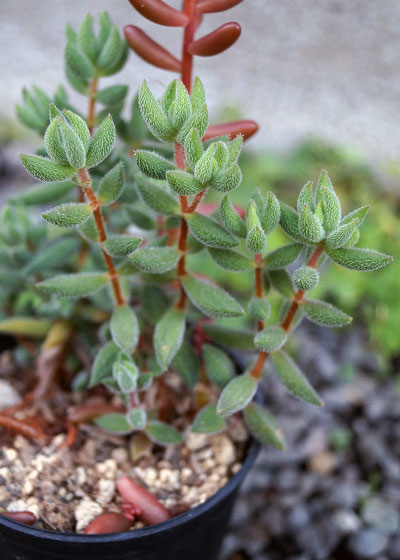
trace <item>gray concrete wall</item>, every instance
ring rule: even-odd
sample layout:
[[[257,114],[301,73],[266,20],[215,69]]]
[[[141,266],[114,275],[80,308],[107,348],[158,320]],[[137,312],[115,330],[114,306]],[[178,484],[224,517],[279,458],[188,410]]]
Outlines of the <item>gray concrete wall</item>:
[[[198,59],[196,70],[206,84],[212,113],[216,114],[226,103],[239,106],[244,116],[258,120],[262,127],[256,145],[284,149],[306,135],[316,135],[328,140],[354,146],[375,161],[400,157],[400,128],[397,123],[400,104],[400,0],[247,0],[229,12],[208,16],[200,31],[208,31],[225,21],[238,20],[243,25],[243,33],[239,43],[227,52],[213,59]],[[0,0],[1,13],[0,56],[1,91],[0,112],[10,116],[23,85],[40,84],[51,92],[63,78],[64,25],[67,20],[76,27],[85,13],[107,10],[119,26],[129,23],[138,24],[177,54],[181,33],[179,29],[161,28],[141,17],[126,0]],[[133,93],[145,76],[158,92],[172,74],[151,68],[132,54],[125,70],[114,81],[129,84]],[[179,0],[170,0],[171,5],[177,6]],[[104,85],[112,83],[112,79],[104,79]]]

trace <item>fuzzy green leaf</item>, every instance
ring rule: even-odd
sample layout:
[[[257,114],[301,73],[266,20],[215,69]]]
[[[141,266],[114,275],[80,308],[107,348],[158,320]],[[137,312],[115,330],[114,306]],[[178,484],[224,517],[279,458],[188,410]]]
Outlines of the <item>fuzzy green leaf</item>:
[[[261,229],[261,224],[260,219],[258,214],[258,210],[254,200],[252,199],[251,198],[248,204],[246,212],[245,221],[246,227],[248,232],[252,230],[255,227],[259,227],[257,228]]]
[[[173,128],[160,105],[156,100],[148,87],[147,82],[144,81],[139,91],[138,96],[139,107],[143,118],[151,132],[159,139],[165,141],[169,141],[173,139]]]
[[[343,225],[353,221],[356,217],[359,221],[359,227],[362,224],[368,212],[370,207],[368,206],[363,206],[351,212],[344,217],[341,221],[341,225]]]
[[[91,139],[91,135],[85,120],[75,113],[69,110],[64,110],[64,114],[68,119],[71,124],[72,129],[73,129],[79,138],[84,148],[85,152],[88,150]]]
[[[266,409],[254,402],[252,402],[244,409],[244,418],[247,426],[252,436],[262,444],[272,445],[281,450],[285,450],[285,443],[282,432],[274,419]]]
[[[266,321],[270,315],[270,311],[271,307],[269,302],[264,298],[253,297],[255,298],[250,299],[248,306],[248,310],[251,317],[256,320],[261,321]]]
[[[220,211],[221,218],[226,228],[232,233],[237,236],[242,238],[246,238],[247,234],[245,223],[234,209],[231,204],[228,195],[226,195],[221,202]]]
[[[125,209],[131,221],[140,228],[144,230],[151,230],[155,229],[156,225],[154,220],[146,213],[139,210],[131,206],[125,205]]]
[[[306,204],[312,212],[314,210],[314,201],[313,182],[309,180],[304,186],[300,192],[297,202],[297,210],[299,215]]]
[[[104,70],[108,70],[116,64],[118,60],[121,48],[121,38],[117,26],[113,26],[111,32],[100,53],[97,60],[97,65]]]
[[[76,183],[72,181],[62,181],[64,182],[47,183],[43,183],[31,186],[27,191],[23,192],[14,198],[10,198],[10,202],[17,202],[21,204],[29,206],[32,205],[41,205],[56,201],[61,198],[75,188],[76,188]]]
[[[47,153],[52,160],[56,163],[63,165],[69,165],[66,152],[64,147],[60,128],[60,124],[58,119],[54,119],[49,125],[46,130],[44,138],[44,142]]]
[[[193,129],[188,133],[185,139],[184,149],[186,158],[192,170],[194,169],[197,163],[203,154],[203,147],[201,139],[197,130]]]
[[[230,167],[237,162],[243,145],[243,136],[239,134],[232,141],[227,144],[228,152],[228,159],[226,163],[226,167]]]
[[[98,186],[97,195],[99,201],[102,206],[108,206],[116,201],[122,194],[124,187],[124,163],[119,162],[103,177]]]
[[[302,248],[302,245],[298,243],[293,243],[281,247],[270,253],[264,258],[263,263],[269,270],[276,270],[284,268],[296,260]]]
[[[219,141],[215,143],[214,162],[214,166],[219,170],[227,169],[229,156],[228,147],[227,142]],[[233,162],[229,167],[230,167],[237,162]]]
[[[169,309],[157,323],[154,334],[154,345],[157,361],[163,371],[167,368],[180,348],[182,344],[185,331],[185,323],[186,321],[185,312],[174,307]]]
[[[366,249],[354,248],[327,249],[327,252],[332,261],[346,268],[364,271],[371,271],[379,269],[389,264],[393,259],[393,257],[377,251]]]
[[[84,52],[89,59],[93,62],[95,62],[97,55],[97,44],[93,29],[93,17],[91,14],[87,14],[84,18],[79,28],[77,39],[80,50]]]
[[[196,212],[195,212],[186,216],[189,228],[193,236],[199,241],[208,247],[219,248],[230,248],[238,245],[238,242],[232,236],[232,235],[213,220]]]
[[[141,271],[153,274],[162,274],[175,268],[180,257],[180,253],[177,249],[170,247],[145,247],[138,249],[129,257],[130,262]]]
[[[198,357],[188,336],[186,336],[179,350],[172,361],[173,368],[178,374],[189,388],[193,389],[199,377],[200,371],[200,366]]]
[[[278,292],[285,297],[291,299],[294,295],[294,291],[292,281],[288,272],[283,269],[279,269],[281,270],[269,271],[268,275],[272,285]]]
[[[191,131],[193,129],[197,130],[198,134],[202,138],[208,127],[209,121],[208,110],[206,104],[204,104],[192,114],[190,118],[186,121],[184,125],[181,129],[176,137],[176,141],[183,146],[186,138],[186,137]]]
[[[101,416],[94,419],[94,423],[106,431],[115,434],[124,435],[130,433],[132,429],[124,414],[120,413],[112,413]]]
[[[178,444],[183,443],[184,440],[182,435],[170,425],[157,421],[149,421],[146,428],[146,432],[149,437],[153,441],[162,445],[174,444]]]
[[[136,407],[138,408],[133,408],[129,410],[126,414],[126,419],[132,428],[136,430],[140,430],[145,428],[147,421],[147,414],[145,409],[140,407]]]
[[[229,294],[220,287],[210,284],[189,276],[184,276],[181,281],[186,292],[193,305],[203,313],[208,316],[213,317],[237,317],[242,315],[244,311],[240,304]]]
[[[264,211],[261,218],[261,225],[266,235],[272,232],[279,223],[281,211],[279,202],[276,196],[272,192],[268,192],[265,206]]]
[[[317,270],[312,267],[308,266],[304,266],[299,268],[294,272],[293,277],[293,281],[295,286],[300,290],[304,290],[306,291],[314,289],[317,285],[319,281],[319,274]]]
[[[107,273],[81,273],[79,274],[67,274],[54,277],[37,284],[37,287],[48,293],[53,293],[62,297],[73,297],[71,298],[83,297],[96,292],[108,283],[109,279]]]
[[[103,244],[104,249],[106,250],[109,255],[116,257],[125,256],[134,251],[139,245],[142,240],[141,238],[127,235],[115,235],[113,236],[109,236]]]
[[[255,336],[254,342],[257,349],[268,353],[273,352],[280,349],[285,343],[287,339],[286,333],[281,327],[277,326],[267,326]]]
[[[326,187],[322,187],[319,191],[319,200],[321,200],[323,209],[323,226],[326,232],[328,233],[335,229],[339,223],[341,218],[341,208],[339,200],[333,189]]]
[[[217,414],[223,417],[227,417],[232,415],[238,411],[244,409],[254,397],[258,386],[258,380],[247,373],[245,373],[232,379],[224,389],[219,398],[217,405]]]
[[[197,193],[203,189],[204,187],[194,176],[184,171],[180,170],[174,170],[166,172],[167,181],[171,189],[177,193],[186,196]]]
[[[121,349],[129,354],[132,354],[136,347],[139,335],[139,329],[137,317],[134,312],[127,304],[123,305],[119,305],[114,309],[111,320],[111,334],[114,341]]]
[[[43,181],[62,181],[72,177],[76,171],[67,165],[61,165],[41,156],[22,154],[20,158],[26,170],[34,177]]]
[[[261,253],[264,249],[266,245],[266,237],[261,227],[255,226],[248,232],[246,239],[246,245],[249,251],[254,254]]]
[[[202,408],[197,414],[194,421],[192,426],[191,431],[197,433],[216,433],[224,429],[226,425],[225,420],[221,416],[217,415],[216,408],[216,403],[212,403]]]
[[[110,153],[114,146],[116,135],[116,129],[111,115],[108,115],[98,127],[87,152],[86,165],[87,168],[98,166]]]
[[[62,119],[58,118],[59,125],[61,133],[62,143],[70,166],[75,169],[80,169],[85,166],[86,158],[86,150],[79,137],[72,127]]]
[[[45,220],[60,227],[70,228],[82,225],[88,218],[92,212],[89,204],[85,203],[66,203],[55,207],[48,211],[43,213],[42,216]]]
[[[95,74],[95,68],[90,60],[76,45],[69,41],[66,46],[65,51],[65,56],[66,64],[70,69],[78,78],[86,80],[93,78]]]
[[[181,80],[176,79],[174,80],[175,86],[175,90],[174,101],[169,108],[168,114],[171,122],[175,130],[180,130],[186,121],[192,114],[192,108],[191,101],[189,95],[185,86]]]
[[[347,325],[352,322],[352,318],[337,308],[332,305],[322,301],[312,300],[306,300],[302,307],[305,314],[312,321],[322,326],[335,327],[342,327]]]
[[[291,238],[295,241],[304,242],[303,238],[299,232],[299,220],[297,212],[293,208],[282,202],[280,204],[280,224],[285,233]]]
[[[242,180],[242,174],[238,165],[234,164],[231,168],[220,172],[213,177],[210,183],[210,187],[219,192],[225,193],[235,189],[239,186]]]
[[[225,352],[210,344],[205,344],[202,349],[205,369],[208,376],[211,382],[220,388],[224,388],[229,383],[233,377],[235,372],[234,366],[231,360]]]
[[[118,105],[123,102],[127,94],[128,90],[128,86],[124,85],[114,85],[106,88],[102,90],[97,92],[95,97],[97,101],[105,105],[109,106],[113,106]]]
[[[353,221],[340,225],[330,233],[326,240],[326,244],[329,249],[335,249],[340,248],[346,245],[352,237],[358,226],[359,221],[356,217]]]
[[[23,270],[25,274],[36,274],[41,273],[45,270],[50,270],[53,268],[61,266],[65,266],[66,261],[79,250],[79,240],[74,238],[62,238],[59,239],[35,253]]]
[[[317,217],[313,214],[310,208],[306,205],[304,205],[299,215],[299,232],[303,238],[310,242],[319,242],[325,237],[325,233],[321,223]]]
[[[192,88],[190,98],[193,112],[195,112],[203,107],[206,102],[206,97],[204,87],[200,79],[196,75]]]
[[[194,170],[194,175],[197,180],[203,185],[209,182],[212,176],[214,168],[214,161],[215,145],[211,144],[209,147],[200,158],[196,164]]]
[[[174,163],[166,159],[154,151],[142,150],[135,151],[136,161],[141,172],[147,176],[156,179],[166,179],[166,172],[172,170],[177,169]]]
[[[109,342],[104,346],[103,346],[97,354],[94,361],[92,368],[90,381],[89,386],[90,387],[96,386],[98,384],[105,378],[111,375],[114,363],[117,359],[118,355],[120,351],[119,347],[113,342]]]
[[[139,369],[135,363],[128,354],[119,354],[118,359],[113,365],[112,376],[116,382],[119,390],[123,393],[127,394],[132,392],[136,390],[137,386],[137,382],[139,375]]]
[[[208,335],[212,338],[212,340],[221,345],[228,348],[234,348],[240,350],[254,350],[254,334],[248,331],[230,328],[217,325],[210,325],[204,324],[203,328]]]
[[[291,393],[303,400],[311,404],[318,406],[323,406],[322,402],[317,394],[294,361],[284,352],[279,352],[271,355],[272,362],[279,378]]]
[[[24,336],[41,339],[45,337],[52,325],[51,320],[28,317],[17,316],[0,320],[0,333],[7,334]]]
[[[213,261],[217,263],[220,267],[226,270],[237,272],[247,271],[254,269],[255,265],[253,260],[242,255],[236,252],[229,249],[217,249],[209,247],[208,251]]]
[[[180,214],[180,209],[178,201],[171,195],[163,189],[157,185],[150,179],[143,180],[143,177],[138,177],[136,178],[138,190],[142,199],[149,207],[157,212],[164,214]]]

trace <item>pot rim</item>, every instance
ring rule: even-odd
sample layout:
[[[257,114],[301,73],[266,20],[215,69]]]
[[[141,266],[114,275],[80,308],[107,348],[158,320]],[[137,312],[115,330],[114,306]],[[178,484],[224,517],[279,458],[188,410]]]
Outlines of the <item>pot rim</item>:
[[[134,530],[117,533],[112,533],[96,535],[90,535],[70,533],[64,533],[31,527],[6,517],[0,514],[0,532],[2,525],[10,529],[20,532],[37,539],[53,541],[64,541],[70,543],[77,543],[82,544],[106,542],[104,541],[118,542],[150,536],[165,531],[171,530],[177,526],[200,516],[231,493],[241,482],[254,463],[260,450],[260,445],[255,439],[250,439],[250,443],[248,451],[239,471],[232,476],[227,483],[212,496],[203,503],[191,509],[168,520],[158,524]]]

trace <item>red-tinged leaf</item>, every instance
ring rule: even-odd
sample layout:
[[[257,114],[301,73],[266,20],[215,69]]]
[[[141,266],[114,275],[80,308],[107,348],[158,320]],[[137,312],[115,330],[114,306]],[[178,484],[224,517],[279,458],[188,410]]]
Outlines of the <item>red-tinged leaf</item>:
[[[199,12],[204,13],[212,13],[221,12],[229,9],[235,6],[244,0],[198,0],[196,7]]]
[[[29,511],[22,511],[14,512],[2,511],[1,514],[13,520],[23,524],[31,526],[34,525],[37,520],[36,516],[31,512]]]
[[[132,520],[128,519],[124,514],[118,513],[111,512],[107,513],[104,513],[95,518],[87,527],[84,534],[107,534],[127,531],[132,525]]]
[[[241,120],[222,124],[209,126],[206,132],[203,137],[203,141],[205,141],[213,138],[228,135],[232,140],[239,134],[243,135],[243,139],[246,140],[255,134],[258,130],[258,125],[255,121],[247,120]]]
[[[234,44],[241,34],[241,28],[239,24],[235,22],[231,22],[224,24],[212,32],[193,42],[188,45],[187,50],[191,55],[202,56],[212,56],[220,53],[224,51]]]
[[[166,26],[179,27],[184,27],[189,21],[188,16],[181,12],[173,8],[161,0],[129,0],[133,7],[143,16],[155,23]]]
[[[179,73],[181,70],[181,62],[168,51],[152,39],[138,27],[131,25],[124,26],[124,34],[128,44],[136,53],[140,57],[147,62],[162,69],[173,71]]]
[[[124,475],[117,480],[117,488],[124,500],[134,505],[140,512],[138,515],[141,519],[150,525],[157,524],[170,519],[171,515],[165,507],[153,495],[129,478]]]

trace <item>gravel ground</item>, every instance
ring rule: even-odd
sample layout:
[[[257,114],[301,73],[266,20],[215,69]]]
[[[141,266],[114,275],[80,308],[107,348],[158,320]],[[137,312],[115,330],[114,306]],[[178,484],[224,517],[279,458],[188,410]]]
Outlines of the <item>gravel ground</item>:
[[[362,333],[354,327],[345,333],[303,325],[299,333],[298,346],[301,350],[303,370],[321,394],[326,405],[323,409],[314,409],[289,396],[284,388],[270,374],[264,385],[266,401],[286,434],[289,446],[285,452],[264,449],[246,482],[232,518],[230,531],[225,541],[221,560],[348,560],[357,559],[400,560],[400,444],[400,399],[395,379],[379,379],[379,367],[376,356],[368,352]],[[345,373],[352,369],[354,378],[345,382]]]
[[[353,146],[375,161],[398,158],[400,150],[400,128],[393,126],[393,115],[397,114],[400,96],[400,67],[397,61],[400,44],[399,28],[400,18],[400,3],[396,0],[327,0],[323,2],[316,0],[246,0],[227,14],[215,14],[207,17],[202,29],[207,31],[228,20],[239,20],[243,26],[243,34],[238,45],[212,61],[204,58],[197,63],[196,70],[205,81],[214,115],[227,103],[240,108],[244,116],[257,119],[262,126],[256,143],[260,147],[286,148],[307,135],[319,136],[326,140]],[[7,116],[13,115],[13,105],[20,97],[20,90],[24,85],[41,84],[51,92],[63,78],[62,55],[64,44],[64,23],[69,20],[75,27],[86,12],[108,10],[119,26],[129,23],[138,24],[175,52],[181,35],[180,30],[157,27],[137,14],[126,0],[82,0],[78,2],[55,0],[33,3],[27,0],[1,0],[2,15],[1,52],[8,54],[0,58],[0,74],[4,77],[0,103],[0,112]],[[170,77],[169,73],[152,68],[132,55],[126,69],[115,80],[130,83],[133,92],[144,77],[149,77],[151,86],[159,90]],[[171,5],[178,6],[181,0],[168,0]]]

